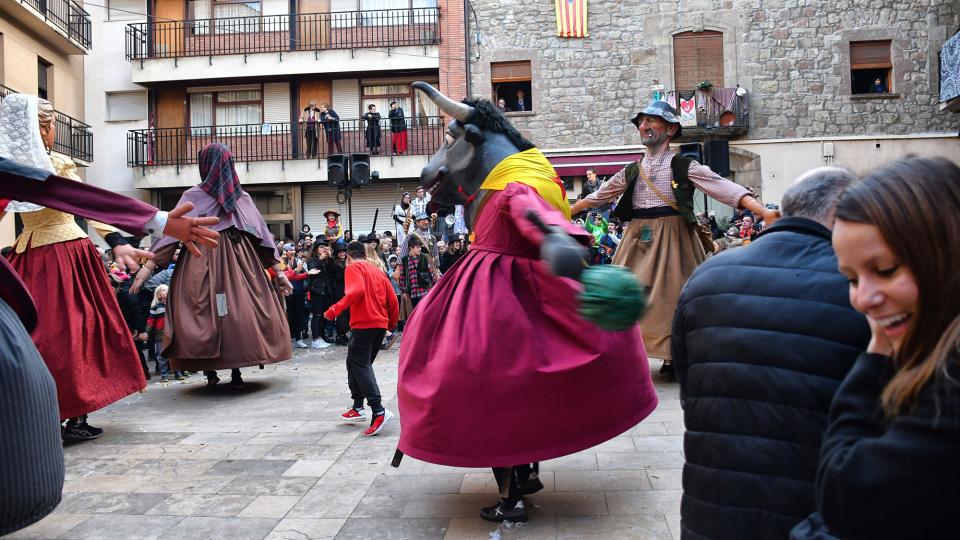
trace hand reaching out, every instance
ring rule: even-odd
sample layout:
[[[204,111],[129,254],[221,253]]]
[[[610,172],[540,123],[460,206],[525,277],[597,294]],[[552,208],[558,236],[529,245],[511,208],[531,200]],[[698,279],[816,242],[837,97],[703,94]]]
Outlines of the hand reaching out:
[[[198,244],[202,244],[215,249],[218,245],[219,233],[206,227],[218,223],[219,219],[215,217],[203,217],[197,218],[184,216],[194,207],[192,203],[187,202],[177,207],[168,214],[164,233],[183,242],[186,247],[196,256],[202,256]]]

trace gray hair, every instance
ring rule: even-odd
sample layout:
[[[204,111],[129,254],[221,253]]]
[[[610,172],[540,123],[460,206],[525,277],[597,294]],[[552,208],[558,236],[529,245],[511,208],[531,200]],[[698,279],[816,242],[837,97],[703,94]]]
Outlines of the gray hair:
[[[821,167],[801,175],[784,194],[781,201],[782,214],[785,218],[790,216],[807,218],[818,222],[828,227],[832,227],[833,218],[838,200],[844,191],[857,180],[850,170],[838,167]]]

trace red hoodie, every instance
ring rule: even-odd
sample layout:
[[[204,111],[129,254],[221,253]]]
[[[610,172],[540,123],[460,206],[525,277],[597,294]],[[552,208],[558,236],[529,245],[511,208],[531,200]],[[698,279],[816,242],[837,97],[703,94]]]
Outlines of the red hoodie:
[[[345,296],[324,313],[325,317],[332,320],[345,310],[350,308],[350,327],[357,329],[391,329],[397,326],[399,315],[399,305],[388,277],[383,271],[364,261],[354,261],[345,268]]]

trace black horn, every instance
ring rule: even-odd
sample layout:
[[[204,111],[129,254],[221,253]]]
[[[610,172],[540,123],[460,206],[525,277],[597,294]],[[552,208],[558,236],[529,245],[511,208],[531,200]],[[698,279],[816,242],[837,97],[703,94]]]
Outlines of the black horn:
[[[412,84],[413,87],[423,92],[444,112],[464,124],[469,122],[474,112],[473,107],[452,100],[443,94],[431,85],[425,82],[417,81]]]

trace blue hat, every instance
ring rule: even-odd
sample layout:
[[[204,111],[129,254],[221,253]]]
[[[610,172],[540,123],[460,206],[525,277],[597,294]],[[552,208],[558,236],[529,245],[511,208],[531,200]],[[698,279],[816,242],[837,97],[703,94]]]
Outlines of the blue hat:
[[[636,114],[630,121],[638,128],[643,116],[653,116],[658,117],[671,124],[675,124],[679,127],[674,137],[680,137],[682,129],[680,125],[679,115],[675,109],[667,102],[658,100],[652,102],[642,111]]]

